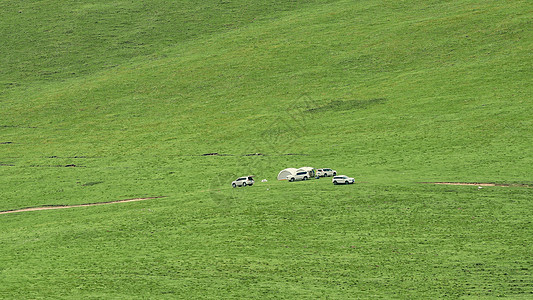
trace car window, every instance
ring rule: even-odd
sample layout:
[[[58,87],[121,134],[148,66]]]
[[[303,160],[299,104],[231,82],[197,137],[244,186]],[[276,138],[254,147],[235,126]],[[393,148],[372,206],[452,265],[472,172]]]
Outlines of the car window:
[[[297,175],[303,175],[307,174],[307,172],[298,172]]]
[[[253,180],[253,178],[252,177],[248,177],[248,180]]]
[[[238,178],[237,181],[241,181],[246,179],[245,178]]]

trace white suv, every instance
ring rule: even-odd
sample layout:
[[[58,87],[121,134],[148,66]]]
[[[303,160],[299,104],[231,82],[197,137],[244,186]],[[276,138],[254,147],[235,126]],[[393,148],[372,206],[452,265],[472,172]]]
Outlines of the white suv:
[[[336,170],[333,170],[329,168],[324,168],[322,169],[318,169],[317,172],[317,176],[321,177],[325,177],[336,176],[337,172]]]
[[[355,182],[354,178],[351,178],[345,175],[342,175],[338,176],[334,176],[334,178],[332,180],[333,184],[337,185],[338,184],[352,184]]]
[[[292,182],[296,180],[307,180],[309,177],[309,173],[306,171],[299,171],[294,175],[288,175],[287,178],[288,181]]]
[[[238,186],[252,186],[254,183],[254,181],[252,177],[251,176],[247,176],[245,177],[241,177],[232,182],[232,187],[234,188]]]

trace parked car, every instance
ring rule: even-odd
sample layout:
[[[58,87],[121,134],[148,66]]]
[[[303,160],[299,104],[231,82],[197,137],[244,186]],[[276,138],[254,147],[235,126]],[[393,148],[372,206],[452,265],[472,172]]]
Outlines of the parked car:
[[[234,188],[238,186],[242,186],[243,187],[249,185],[247,186],[252,186],[254,183],[254,181],[252,177],[251,176],[248,176],[244,177],[240,177],[234,181],[232,183],[232,187]]]
[[[296,180],[305,180],[309,179],[309,173],[306,171],[300,171],[293,175],[288,175],[287,178],[288,181],[292,182]]]
[[[337,171],[329,168],[325,168],[321,169],[318,169],[317,171],[317,175],[320,177],[328,177],[335,176],[337,175]]]
[[[352,184],[355,182],[354,178],[349,177],[345,175],[340,175],[338,176],[334,176],[332,180],[333,184],[337,185],[338,184]]]

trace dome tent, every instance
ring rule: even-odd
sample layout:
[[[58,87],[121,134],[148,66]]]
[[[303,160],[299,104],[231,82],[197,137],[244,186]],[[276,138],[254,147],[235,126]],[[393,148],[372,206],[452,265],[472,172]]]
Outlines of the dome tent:
[[[277,177],[278,180],[286,180],[288,175],[295,175],[297,173],[298,169],[294,168],[287,168],[281,171],[280,171]]]

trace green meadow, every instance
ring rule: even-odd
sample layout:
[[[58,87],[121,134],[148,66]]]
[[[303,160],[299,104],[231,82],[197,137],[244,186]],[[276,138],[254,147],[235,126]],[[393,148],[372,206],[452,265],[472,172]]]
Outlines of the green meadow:
[[[150,197],[162,197],[143,201],[74,208],[0,214],[0,299],[146,298],[166,299],[275,298],[398,298],[403,299],[533,297],[533,221],[533,149],[533,5],[528,1],[367,1],[330,0],[290,1],[64,1],[0,1],[0,211],[46,206],[74,205]],[[284,167],[329,167],[357,179],[354,185],[334,186],[329,178],[290,183],[275,178]],[[231,180],[253,173],[257,182],[253,187],[231,188]],[[435,185],[431,182],[491,183],[504,186]]]

